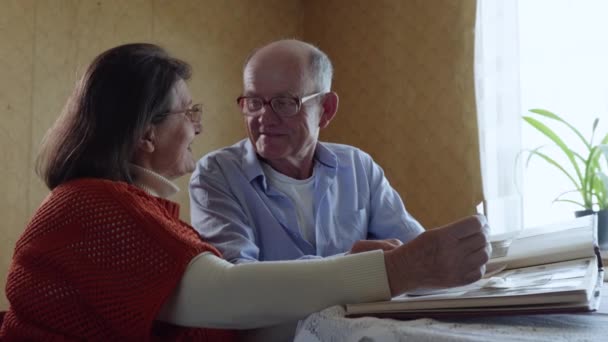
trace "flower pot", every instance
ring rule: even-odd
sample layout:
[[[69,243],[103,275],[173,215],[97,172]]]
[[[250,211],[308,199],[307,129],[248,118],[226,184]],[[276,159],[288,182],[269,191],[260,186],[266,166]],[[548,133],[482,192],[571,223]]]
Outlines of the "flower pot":
[[[597,232],[598,244],[600,248],[608,250],[608,209],[601,210],[597,212],[588,209],[588,210],[575,211],[575,217],[579,217],[586,216],[592,214],[597,214]]]

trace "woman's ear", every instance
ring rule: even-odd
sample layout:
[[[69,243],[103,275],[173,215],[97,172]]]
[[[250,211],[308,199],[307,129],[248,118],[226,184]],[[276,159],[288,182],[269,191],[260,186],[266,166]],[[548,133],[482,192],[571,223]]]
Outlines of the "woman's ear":
[[[148,125],[138,144],[138,149],[142,152],[152,153],[155,149],[155,143],[154,145],[155,137],[155,126],[153,125]]]
[[[324,95],[323,94],[322,107],[323,111],[319,121],[319,128],[326,128],[335,116],[337,112],[339,99],[337,93],[333,92],[330,92]]]

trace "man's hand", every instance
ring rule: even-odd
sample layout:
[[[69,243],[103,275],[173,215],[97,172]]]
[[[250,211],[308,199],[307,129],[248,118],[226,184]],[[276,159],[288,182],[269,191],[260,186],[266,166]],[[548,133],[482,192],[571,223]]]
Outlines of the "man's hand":
[[[404,244],[398,239],[386,239],[384,240],[359,240],[353,244],[351,249],[347,254],[354,254],[374,250],[380,249],[384,251],[389,251],[394,249]]]
[[[460,220],[442,227],[426,231],[410,242],[385,253],[385,259],[391,293],[395,295],[420,288],[437,288],[464,285],[479,280],[485,272],[485,265],[491,254],[491,247],[488,241],[488,228],[485,216],[475,215]]]

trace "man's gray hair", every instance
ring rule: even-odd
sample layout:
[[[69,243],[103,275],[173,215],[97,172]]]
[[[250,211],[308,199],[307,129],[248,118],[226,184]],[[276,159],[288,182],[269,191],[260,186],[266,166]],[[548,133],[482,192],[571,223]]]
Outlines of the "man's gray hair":
[[[319,88],[319,91],[325,92],[329,92],[331,90],[331,86],[333,74],[333,67],[331,62],[327,55],[322,51],[316,47],[311,45],[312,47],[310,59],[310,64],[311,74],[315,83],[316,83]]]

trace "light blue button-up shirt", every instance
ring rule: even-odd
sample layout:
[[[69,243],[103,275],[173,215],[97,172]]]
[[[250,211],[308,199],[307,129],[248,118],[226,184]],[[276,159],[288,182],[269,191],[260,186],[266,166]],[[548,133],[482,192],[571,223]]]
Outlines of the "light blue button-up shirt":
[[[249,140],[245,139],[233,145],[208,154],[199,161],[190,181],[191,222],[204,240],[209,242],[221,251],[225,259],[235,263],[253,261],[289,260],[331,256],[349,251],[357,240],[397,238],[406,243],[423,232],[423,228],[406,210],[400,197],[385,178],[383,171],[368,154],[356,148],[345,145],[319,142],[316,149],[313,173],[314,181],[314,211],[316,244],[310,244],[300,233],[295,207],[296,203],[268,183],[254,148]]]

